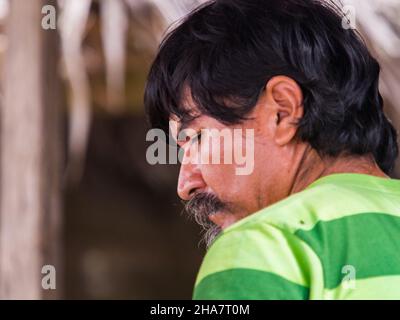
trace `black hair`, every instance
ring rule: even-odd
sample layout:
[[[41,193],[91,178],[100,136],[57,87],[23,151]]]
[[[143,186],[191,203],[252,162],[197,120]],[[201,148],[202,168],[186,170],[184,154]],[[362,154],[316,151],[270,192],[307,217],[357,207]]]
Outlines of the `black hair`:
[[[175,28],[164,39],[150,71],[145,92],[145,101],[146,112],[152,126],[168,130],[168,119],[174,115],[183,121],[188,121],[193,116],[183,102],[184,92],[188,89],[198,110],[226,124],[232,124],[242,122],[257,103],[260,91],[273,76],[282,75],[290,77],[298,83],[303,92],[304,116],[298,124],[297,138],[309,143],[322,156],[337,156],[341,154],[360,155],[372,154],[383,172],[390,173],[398,156],[397,133],[383,112],[383,101],[378,89],[380,67],[377,61],[372,57],[360,36],[354,29],[343,27],[342,22],[345,17],[340,8],[331,2],[316,0],[213,0],[199,7],[191,13]]]

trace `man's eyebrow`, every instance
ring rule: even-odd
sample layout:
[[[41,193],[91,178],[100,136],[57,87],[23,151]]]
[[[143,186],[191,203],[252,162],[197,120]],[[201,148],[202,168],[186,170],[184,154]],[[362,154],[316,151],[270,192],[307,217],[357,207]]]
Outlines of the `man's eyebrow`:
[[[178,135],[179,137],[179,133],[187,129],[194,121],[197,117],[192,117],[189,119],[183,120],[182,119],[181,124],[178,131]]]

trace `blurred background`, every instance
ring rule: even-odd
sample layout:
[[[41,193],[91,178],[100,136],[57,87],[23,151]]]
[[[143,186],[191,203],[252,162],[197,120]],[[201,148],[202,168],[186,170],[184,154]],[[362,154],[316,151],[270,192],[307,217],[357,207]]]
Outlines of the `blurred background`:
[[[0,0],[0,71],[2,75],[0,96],[1,100],[0,267],[0,298],[131,299],[190,299],[195,278],[205,250],[199,243],[200,229],[185,217],[175,191],[179,167],[173,165],[151,166],[146,162],[146,135],[148,128],[144,116],[143,98],[146,76],[163,35],[173,24],[204,0]],[[384,96],[386,112],[396,127],[400,130],[400,0],[344,0],[346,10],[369,46],[382,65],[381,90]],[[57,290],[41,290],[42,265],[55,265],[57,272]],[[52,8],[55,8],[56,26],[52,25]],[[400,164],[393,175],[400,178]]]

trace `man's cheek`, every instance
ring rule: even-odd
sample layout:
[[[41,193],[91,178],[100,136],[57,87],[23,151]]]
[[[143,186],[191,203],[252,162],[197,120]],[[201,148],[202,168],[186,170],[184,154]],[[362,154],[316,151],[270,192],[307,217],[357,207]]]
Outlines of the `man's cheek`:
[[[234,142],[233,153],[234,163],[236,167],[236,175],[241,176],[248,176],[254,174],[255,162],[255,150],[254,129],[246,129],[244,134],[240,131],[235,131],[234,138]]]
[[[222,129],[208,129],[202,130],[202,137],[200,150],[201,154],[202,164],[212,164],[216,165],[223,164],[229,165],[234,162],[233,157],[234,156],[233,149],[234,144],[233,137],[233,131],[227,128]]]
[[[213,190],[219,195],[222,193],[226,193],[227,191],[231,192],[236,186],[236,175],[235,170],[236,168],[234,164],[226,165],[228,164],[202,164],[202,172],[203,178],[207,184]]]

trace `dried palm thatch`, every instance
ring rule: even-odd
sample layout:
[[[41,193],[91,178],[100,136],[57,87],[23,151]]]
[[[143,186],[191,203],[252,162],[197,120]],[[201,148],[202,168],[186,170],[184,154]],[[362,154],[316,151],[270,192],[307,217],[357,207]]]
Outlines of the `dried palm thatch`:
[[[381,77],[381,91],[386,102],[386,112],[400,133],[400,1],[396,0],[343,0],[343,5],[354,6],[355,20],[358,28],[374,55],[380,63],[382,68]],[[400,176],[400,161],[398,161],[395,173],[396,176]]]
[[[90,126],[91,114],[89,80],[85,68],[85,63],[81,48],[83,40],[90,9],[91,0],[70,0],[68,1],[60,1],[60,5],[62,12],[59,22],[59,26],[62,50],[66,77],[71,91],[69,119],[69,148],[68,152],[69,158],[68,168],[69,178],[73,181],[79,180],[83,170],[84,156],[85,156]]]
[[[135,24],[135,40],[140,47],[146,48],[154,53],[167,29],[192,9],[206,0],[58,0],[60,7],[59,31],[61,36],[65,74],[71,91],[69,104],[70,108],[69,153],[70,175],[78,180],[83,170],[83,161],[85,153],[91,118],[91,95],[82,46],[86,34],[90,8],[95,2],[100,8],[102,45],[106,68],[107,98],[107,111],[111,113],[118,113],[124,111],[122,107],[124,98],[126,51],[126,44],[129,40],[128,33],[129,25]],[[352,14],[357,27],[372,51],[382,65],[381,90],[386,101],[386,112],[400,131],[400,0],[333,0],[344,6],[344,10]],[[7,4],[9,0],[0,0],[0,19],[7,15]],[[400,176],[400,162],[397,168],[397,175]],[[0,52],[2,47],[0,40]]]
[[[70,100],[69,150],[69,161],[68,174],[71,181],[79,181],[83,171],[83,166],[90,126],[91,114],[89,81],[85,68],[82,45],[86,30],[85,26],[88,22],[90,5],[95,2],[100,5],[101,19],[102,42],[106,68],[107,96],[107,111],[111,113],[121,113],[123,104],[125,88],[125,78],[126,48],[129,18],[135,21],[139,28],[135,35],[136,39],[141,40],[141,46],[155,52],[166,30],[173,22],[177,21],[195,7],[205,1],[198,0],[105,0],[59,0],[61,11],[59,27],[62,41],[65,73],[71,89]],[[147,10],[153,10],[158,14],[148,15],[142,15]]]

